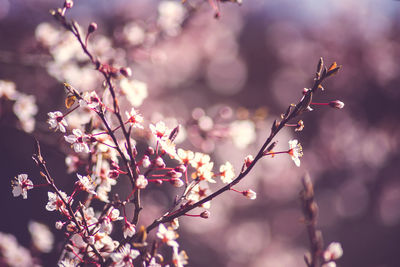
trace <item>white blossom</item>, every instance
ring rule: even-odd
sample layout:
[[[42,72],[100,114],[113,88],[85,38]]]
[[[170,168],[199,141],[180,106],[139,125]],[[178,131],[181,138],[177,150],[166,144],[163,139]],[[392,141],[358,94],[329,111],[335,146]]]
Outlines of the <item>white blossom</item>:
[[[72,130],[73,134],[72,135],[64,136],[66,142],[72,144],[74,151],[78,153],[82,152],[89,153],[90,151],[90,149],[87,143],[87,140],[90,138],[86,136],[88,135],[83,134],[81,130],[79,129],[74,129]]]
[[[289,150],[288,152],[292,159],[299,168],[300,164],[300,159],[298,158],[302,157],[303,153],[302,152],[302,148],[300,144],[297,140],[290,140],[289,143]]]
[[[167,228],[162,224],[160,224],[158,229],[157,236],[159,238],[165,243],[170,246],[174,247],[178,247],[180,245],[174,240],[178,237],[174,230],[171,228]]]
[[[332,242],[323,253],[323,258],[324,256],[325,261],[335,260],[339,258],[343,255],[343,250],[341,244],[338,242]]]
[[[45,224],[37,223],[39,222],[30,221],[28,225],[28,229],[32,237],[32,241],[35,248],[44,253],[48,253],[52,250],[54,241],[54,237],[50,230],[49,229]]]
[[[60,111],[56,111],[54,112],[49,112],[48,114],[49,118],[47,122],[50,124],[50,128],[57,130],[59,129],[61,132],[65,133],[66,129],[65,127],[69,126],[68,125],[63,115]]]
[[[144,177],[146,176],[141,175],[140,174],[136,180],[136,185],[139,189],[143,189],[146,188],[147,184],[148,186],[148,180]]]
[[[23,199],[27,199],[27,192],[28,190],[33,188],[33,184],[31,180],[29,179],[27,174],[19,174],[17,178],[16,176],[13,181],[12,179],[12,192],[14,197],[19,197],[17,196],[22,195],[23,197]]]
[[[96,190],[96,185],[93,181],[89,176],[82,176],[79,174],[77,174],[79,181],[77,182],[82,190],[87,191],[88,193],[96,195],[95,188]]]
[[[120,82],[120,87],[122,91],[126,96],[127,99],[133,107],[137,107],[141,105],[146,97],[147,99],[148,93],[147,84],[143,82],[137,80],[133,80],[123,79]]]
[[[114,266],[121,267],[132,267],[133,265],[133,260],[139,256],[140,254],[138,250],[132,249],[130,244],[126,244],[120,248],[118,252],[115,252],[110,255],[111,258],[115,264]]]

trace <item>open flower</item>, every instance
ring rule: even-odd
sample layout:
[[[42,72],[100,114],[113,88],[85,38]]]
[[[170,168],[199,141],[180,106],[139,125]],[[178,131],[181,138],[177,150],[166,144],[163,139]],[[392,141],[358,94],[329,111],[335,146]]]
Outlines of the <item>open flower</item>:
[[[52,129],[59,130],[64,133],[66,132],[66,128],[68,125],[63,115],[60,111],[57,111],[53,112],[49,112],[48,114],[49,118],[48,121],[47,121]]]
[[[129,267],[133,266],[133,260],[139,256],[140,254],[139,250],[131,249],[131,244],[126,244],[120,248],[118,252],[115,252],[110,255],[111,258],[115,264],[115,265],[112,266],[123,267]]]
[[[14,197],[19,197],[17,196],[22,195],[23,197],[23,199],[27,199],[27,192],[28,190],[33,188],[33,184],[31,180],[29,179],[27,174],[19,174],[17,178],[16,176],[12,182],[12,188],[13,186],[12,192]]]
[[[112,222],[123,219],[123,217],[119,216],[120,214],[119,210],[113,208],[109,210],[107,215],[103,218],[100,227],[100,232],[105,232],[103,233],[109,234],[111,233],[113,228],[112,226]]]
[[[288,153],[291,157],[292,159],[299,168],[300,165],[300,159],[298,158],[302,157],[303,154],[301,145],[300,144],[297,140],[290,140],[289,143],[289,149]]]
[[[186,198],[188,201],[195,202],[199,201],[208,196],[210,192],[210,190],[207,183],[200,183],[193,186]],[[209,200],[201,205],[203,208],[208,209],[210,208],[211,203]]]
[[[188,166],[192,159],[193,161],[195,153],[189,150],[184,150],[180,148],[177,151],[177,159],[180,163],[186,166]]]
[[[92,179],[91,180],[90,176],[82,176],[78,174],[77,175],[78,179],[77,184],[82,191],[85,191],[91,194],[92,194],[96,195],[95,188],[96,190],[96,185]]]
[[[178,253],[178,247],[173,247],[173,264],[177,267],[182,267],[187,264],[188,264],[188,257],[185,251],[183,250]]]
[[[227,161],[225,164],[220,166],[220,173],[221,179],[223,183],[228,183],[232,182],[232,180],[235,176],[234,170],[232,165],[231,163]]]
[[[86,105],[90,108],[94,109],[98,107],[100,105],[102,105],[102,103],[100,99],[95,91],[91,91],[93,92],[85,92],[83,95],[83,100],[80,101],[80,106],[86,106]]]
[[[170,131],[166,126],[164,122],[162,121],[160,121],[155,124],[157,125],[150,124],[149,127],[153,135],[156,137],[157,141],[164,141],[168,138]]]
[[[167,228],[162,224],[160,224],[158,229],[157,236],[159,238],[165,243],[170,246],[174,247],[178,247],[179,245],[175,240],[178,236],[176,232],[171,228]]]
[[[131,237],[136,233],[136,229],[135,225],[126,220],[125,221],[123,229],[123,234],[124,238]]]
[[[75,152],[79,153],[82,152],[89,153],[90,151],[88,144],[86,142],[87,138],[88,139],[85,134],[84,135],[80,129],[73,129],[73,133],[72,135],[64,136],[65,140],[73,146]]]
[[[212,178],[214,177],[214,173],[212,171],[213,166],[213,162],[208,162],[208,163],[198,168],[196,172],[192,174],[192,178],[195,179],[197,179],[201,181],[206,181],[210,183],[216,183],[216,181]]]
[[[143,118],[133,107],[130,112],[126,112],[126,116],[128,117],[128,121],[132,126],[134,128],[138,128],[143,129],[144,127],[142,126],[143,120]]]
[[[68,213],[68,211],[66,207],[64,202],[57,193],[49,192],[48,193],[48,198],[49,198],[48,202],[46,206],[46,210],[51,211],[52,211],[56,210],[66,214]],[[60,190],[60,194],[63,199],[66,200],[68,199],[67,194],[61,191]]]

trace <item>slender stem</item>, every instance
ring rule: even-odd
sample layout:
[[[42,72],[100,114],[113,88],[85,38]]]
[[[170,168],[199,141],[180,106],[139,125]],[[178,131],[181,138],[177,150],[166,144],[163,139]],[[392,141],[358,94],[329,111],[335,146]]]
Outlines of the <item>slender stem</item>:
[[[218,196],[224,192],[231,189],[235,185],[239,183],[253,168],[260,159],[264,156],[264,152],[270,144],[277,133],[292,119],[299,115],[307,109],[311,102],[313,93],[317,90],[319,86],[326,77],[325,75],[319,76],[319,75],[314,79],[314,83],[311,89],[307,91],[303,97],[295,107],[289,106],[288,110],[283,118],[279,123],[275,122],[272,128],[269,136],[266,140],[249,166],[243,171],[230,183],[208,196],[191,205],[182,208],[172,214],[167,214],[157,219],[145,229],[149,232],[160,224],[171,221],[176,218],[181,216]]]

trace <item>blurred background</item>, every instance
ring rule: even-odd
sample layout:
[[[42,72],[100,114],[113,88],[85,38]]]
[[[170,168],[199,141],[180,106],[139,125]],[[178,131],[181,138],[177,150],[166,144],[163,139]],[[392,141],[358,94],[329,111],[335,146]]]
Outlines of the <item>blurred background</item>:
[[[131,99],[128,88],[126,105],[138,106],[146,120],[154,123],[163,118],[172,128],[179,122],[183,127],[178,140],[180,147],[210,153],[218,166],[229,159],[238,173],[247,154],[255,155],[269,133],[271,123],[292,103],[297,103],[301,97],[303,88],[311,86],[319,57],[323,57],[327,65],[335,61],[344,68],[325,83],[325,90],[314,98],[314,102],[344,101],[344,109],[338,110],[323,106],[315,106],[314,111],[300,116],[306,126],[300,133],[288,126],[276,138],[278,144],[276,150],[286,150],[289,139],[298,139],[305,151],[298,169],[286,154],[262,160],[250,175],[237,186],[242,190],[251,189],[257,192],[257,199],[252,201],[231,191],[212,201],[210,219],[182,218],[179,241],[189,256],[189,266],[247,266],[254,267],[305,266],[303,256],[309,246],[300,206],[301,177],[308,171],[315,184],[316,200],[319,206],[319,227],[322,231],[326,245],[333,241],[341,242],[344,252],[337,266],[394,267],[400,264],[398,253],[400,234],[399,124],[400,78],[400,2],[388,0],[288,1],[244,0],[241,6],[234,3],[221,3],[221,18],[214,19],[214,11],[207,1],[166,1],[88,0],[77,1],[67,16],[76,19],[84,32],[91,21],[98,23],[98,29],[91,38],[89,48],[104,61],[120,66],[129,66],[133,72],[135,94]],[[12,197],[10,179],[20,173],[28,173],[35,183],[40,183],[40,177],[31,157],[34,145],[32,134],[40,140],[50,169],[60,188],[71,193],[75,176],[66,172],[65,157],[69,149],[60,133],[53,134],[46,124],[47,112],[58,110],[65,111],[63,81],[83,91],[102,88],[100,78],[88,63],[71,35],[65,32],[49,14],[49,10],[62,6],[62,1],[39,0],[35,1],[0,0],[0,79],[13,82],[18,93],[28,98],[20,103],[4,89],[13,85],[0,84],[0,135],[1,203],[3,218],[0,222],[0,232],[13,234],[23,246],[30,247],[30,237],[27,227],[28,221],[35,220],[49,225],[59,241],[64,237],[53,228],[57,215],[45,210],[47,195],[45,190],[30,190],[28,200]],[[175,193],[159,186],[144,195],[143,224],[147,224],[162,214]],[[39,256],[44,266],[55,266],[60,247],[56,246],[52,252]],[[69,118],[70,125],[84,123],[84,115]]]

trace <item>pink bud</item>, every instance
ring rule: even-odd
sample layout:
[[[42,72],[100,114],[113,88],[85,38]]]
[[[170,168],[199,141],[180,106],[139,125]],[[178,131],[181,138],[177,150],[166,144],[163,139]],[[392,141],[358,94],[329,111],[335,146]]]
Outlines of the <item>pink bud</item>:
[[[170,182],[174,187],[178,187],[178,188],[183,186],[184,184],[184,183],[181,179],[177,178],[172,178],[170,181]]]
[[[178,172],[183,173],[186,171],[187,167],[184,165],[180,165],[176,167],[175,168],[174,170]]]
[[[252,200],[256,199],[256,192],[252,191],[254,190],[248,189],[250,190],[243,191],[242,194],[247,198]]]
[[[343,108],[345,104],[342,102],[338,100],[333,101],[329,102],[329,106],[333,108],[341,109]]]
[[[98,27],[96,23],[94,22],[92,22],[88,27],[88,34],[90,34],[97,30],[97,26]]]
[[[210,212],[206,210],[207,211],[203,211],[200,215],[201,218],[208,219],[210,216]]]
[[[124,68],[120,68],[120,72],[123,76],[128,77],[130,77],[132,74],[132,70],[128,67],[122,67]]]
[[[73,7],[74,2],[71,0],[65,0],[64,5],[65,8],[69,9]]]

